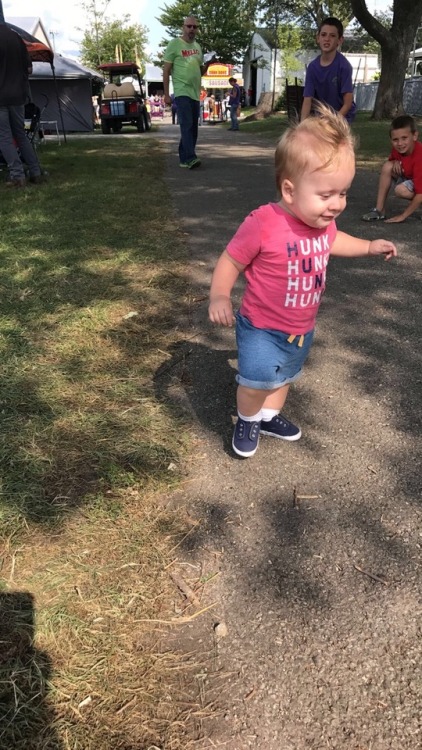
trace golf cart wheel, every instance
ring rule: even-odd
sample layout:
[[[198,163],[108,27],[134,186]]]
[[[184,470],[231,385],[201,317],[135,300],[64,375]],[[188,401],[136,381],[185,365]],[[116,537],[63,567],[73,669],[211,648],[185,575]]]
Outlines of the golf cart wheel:
[[[149,113],[145,110],[144,114],[145,120],[145,130],[148,131],[151,129],[151,118]]]
[[[102,121],[101,124],[101,129],[103,134],[110,134],[111,129],[109,121]]]
[[[139,132],[144,132],[145,128],[145,124],[144,117],[142,114],[138,119],[136,123],[138,133]]]
[[[122,123],[118,122],[116,122],[112,124],[112,127],[113,133],[118,133],[121,131],[122,127]]]

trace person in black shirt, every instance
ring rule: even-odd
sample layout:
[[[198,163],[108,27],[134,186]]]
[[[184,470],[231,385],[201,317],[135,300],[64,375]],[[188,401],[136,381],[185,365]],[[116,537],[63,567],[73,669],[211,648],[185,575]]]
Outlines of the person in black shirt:
[[[24,187],[26,183],[23,161],[28,169],[30,182],[39,183],[42,179],[40,165],[34,149],[25,134],[24,121],[24,106],[29,97],[29,87],[28,76],[32,71],[32,65],[25,44],[19,35],[4,24],[0,24],[0,148],[9,170],[9,179],[5,184],[10,187]]]
[[[232,77],[228,80],[232,88],[231,88],[229,92],[229,103],[230,109],[231,127],[228,128],[228,130],[235,131],[239,131],[238,116],[238,109],[240,105],[240,88],[237,83],[236,78]]]

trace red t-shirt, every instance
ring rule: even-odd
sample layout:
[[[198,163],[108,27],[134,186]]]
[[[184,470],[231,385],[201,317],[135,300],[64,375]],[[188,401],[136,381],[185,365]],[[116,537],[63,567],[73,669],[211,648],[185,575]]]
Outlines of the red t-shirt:
[[[422,144],[417,140],[414,144],[414,148],[412,153],[408,155],[404,155],[400,154],[393,148],[389,157],[389,160],[396,160],[401,162],[404,179],[409,179],[413,181],[414,189],[415,194],[422,194]]]
[[[325,287],[326,271],[330,253],[337,231],[334,220],[324,229],[311,228],[289,214],[278,203],[271,203],[260,207],[248,216],[241,225],[227,247],[228,254],[235,260],[246,266],[244,272],[247,284],[239,311],[257,328],[278,330],[290,334],[305,334],[313,330],[317,313]]]

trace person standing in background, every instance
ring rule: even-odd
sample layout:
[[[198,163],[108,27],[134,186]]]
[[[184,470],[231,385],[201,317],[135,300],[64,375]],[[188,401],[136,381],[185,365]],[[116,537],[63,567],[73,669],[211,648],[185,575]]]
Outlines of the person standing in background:
[[[191,169],[198,167],[201,163],[195,152],[198,133],[198,128],[200,109],[201,76],[205,73],[212,61],[212,57],[207,63],[203,64],[203,56],[201,47],[196,41],[196,37],[199,27],[197,19],[189,15],[184,22],[181,36],[170,41],[164,53],[163,79],[165,104],[171,105],[169,86],[171,76],[174,90],[181,136],[179,146],[179,153],[180,167]]]
[[[238,116],[238,109],[240,106],[240,88],[237,83],[236,78],[232,77],[228,80],[232,87],[229,93],[229,105],[230,109],[231,127],[227,130],[234,131],[239,131]]]
[[[345,118],[350,124],[355,117],[356,107],[353,98],[353,92],[352,67],[348,60],[338,50],[343,40],[343,24],[337,18],[327,17],[321,23],[317,36],[317,41],[322,53],[307,66],[303,102],[301,112],[301,119],[308,117],[312,112],[313,98],[331,107]]]
[[[176,103],[174,94],[171,94],[171,111],[172,123],[173,125],[177,124],[177,103]]]
[[[3,23],[0,26],[0,149],[6,162],[9,172],[9,178],[5,186],[20,188],[27,186],[23,161],[29,169],[29,182],[38,183],[42,181],[41,168],[34,149],[26,136],[24,121],[24,106],[29,97],[29,82],[28,77],[32,70],[32,64],[27,51],[26,45],[18,34]]]

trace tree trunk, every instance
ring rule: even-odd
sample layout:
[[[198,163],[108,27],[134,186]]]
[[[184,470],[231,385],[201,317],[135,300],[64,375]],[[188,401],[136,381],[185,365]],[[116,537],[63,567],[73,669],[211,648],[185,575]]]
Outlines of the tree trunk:
[[[275,108],[275,94],[276,76],[277,54],[278,50],[278,46],[276,46],[274,50],[273,74],[272,77],[272,101],[271,108],[273,112]]]
[[[393,20],[391,29],[386,28],[368,11],[365,0],[350,0],[352,8],[359,23],[381,45],[381,75],[373,115],[374,119],[391,119],[403,111],[403,89],[405,76],[416,33],[422,18],[422,0],[394,0],[393,7]]]
[[[376,120],[387,119],[391,119],[404,112],[403,105],[403,94],[404,82],[410,54],[413,42],[413,32],[410,40],[396,38],[393,46],[391,42],[382,45],[381,50],[382,59],[381,66],[381,75],[377,92],[372,119]]]

